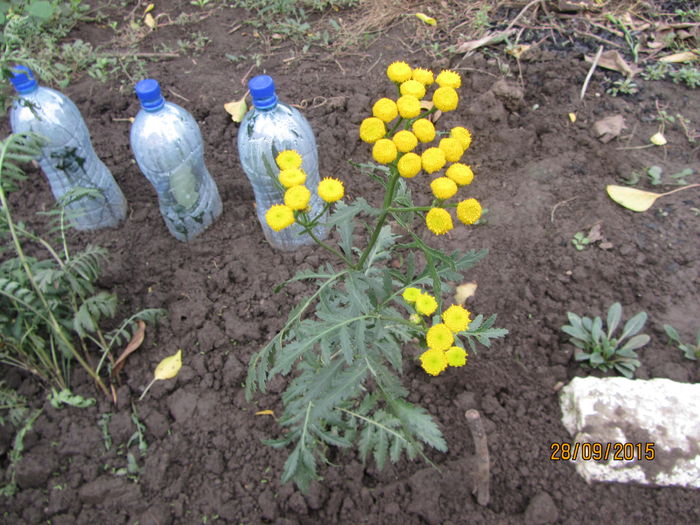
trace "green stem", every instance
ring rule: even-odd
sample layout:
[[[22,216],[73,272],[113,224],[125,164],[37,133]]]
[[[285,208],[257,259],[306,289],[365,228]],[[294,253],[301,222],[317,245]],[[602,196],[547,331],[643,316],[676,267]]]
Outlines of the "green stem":
[[[395,194],[397,182],[400,176],[398,171],[393,164],[391,167],[391,173],[388,186],[384,198],[384,202],[382,207],[382,211],[379,217],[376,225],[369,242],[358,262],[354,267],[357,271],[363,267],[365,262],[376,242],[383,225],[389,212],[390,206],[393,201]]]
[[[314,221],[315,221],[320,217],[316,217],[313,221],[308,222],[304,221],[297,221],[304,229],[304,233],[308,233],[311,238],[320,246],[331,253],[332,253],[344,261],[347,266],[353,267],[353,262],[337,250],[330,246],[326,243],[319,239],[314,233],[312,229],[314,225]],[[327,209],[327,207],[323,210]]]

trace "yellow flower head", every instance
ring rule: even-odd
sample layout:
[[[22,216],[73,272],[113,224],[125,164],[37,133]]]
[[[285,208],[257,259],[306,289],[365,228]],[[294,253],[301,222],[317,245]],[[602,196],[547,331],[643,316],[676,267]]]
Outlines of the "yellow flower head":
[[[452,179],[445,177],[438,177],[431,182],[431,189],[434,195],[438,199],[446,200],[450,198],[456,194],[458,190],[456,183]]]
[[[406,63],[402,61],[396,61],[389,65],[387,69],[387,74],[388,78],[394,82],[401,83],[406,81],[410,79],[412,75],[412,71],[410,66]]]
[[[278,154],[275,160],[278,166],[282,170],[300,168],[302,164],[302,158],[300,154],[294,150],[284,150]]]
[[[449,348],[445,353],[449,366],[456,367],[460,367],[465,365],[467,360],[467,352],[463,349],[454,345],[453,347]]]
[[[435,128],[432,122],[427,119],[423,118],[414,122],[412,126],[413,133],[414,133],[420,142],[424,143],[431,142],[435,137],[436,133]]]
[[[467,165],[459,163],[453,163],[446,171],[446,176],[453,180],[458,186],[462,186],[470,184],[472,182],[474,175],[472,169]]]
[[[421,83],[426,86],[433,84],[434,80],[433,72],[429,70],[422,68],[415,68],[412,73],[412,79],[417,81]]]
[[[414,96],[410,95],[402,95],[397,101],[397,107],[400,115],[404,118],[409,119],[417,117],[420,113],[421,109],[419,99]]]
[[[304,210],[308,205],[310,198],[310,192],[304,185],[298,185],[287,189],[284,195],[284,204],[293,210]]]
[[[416,80],[407,80],[400,85],[400,91],[401,95],[410,95],[415,97],[420,100],[424,97],[426,92],[425,85],[420,82]]]
[[[374,117],[378,118],[384,122],[389,122],[398,116],[398,110],[396,104],[392,99],[386,98],[381,98],[374,104],[372,109]]]
[[[393,162],[396,158],[398,154],[396,146],[392,140],[386,139],[380,139],[373,145],[372,155],[375,161],[381,164],[387,164]]]
[[[439,143],[439,147],[445,154],[446,160],[449,162],[456,162],[460,160],[463,153],[463,149],[460,142],[454,138],[442,138]]]
[[[285,205],[273,205],[266,213],[265,217],[268,225],[273,230],[278,232],[294,223],[294,214],[292,209]]]
[[[361,140],[368,143],[373,143],[382,138],[386,135],[386,128],[384,122],[380,119],[376,117],[370,117],[363,120],[360,126],[360,131],[359,131]]]
[[[296,186],[304,184],[306,178],[306,174],[302,169],[298,168],[290,168],[288,169],[283,169],[279,174],[279,180],[282,185],[286,188],[290,188]]]
[[[397,148],[401,152],[409,152],[413,150],[417,145],[418,141],[415,135],[411,132],[407,130],[400,130],[393,136],[393,141]]]
[[[420,289],[413,287],[408,287],[403,291],[402,296],[404,300],[408,303],[414,303],[421,293],[422,293]]]
[[[447,368],[448,364],[447,358],[444,351],[431,349],[429,349],[420,355],[421,366],[424,370],[426,372],[431,375],[436,376],[443,372]]]
[[[440,87],[448,87],[456,89],[461,86],[461,76],[457,73],[450,70],[444,70],[437,76],[436,81]]]
[[[415,303],[415,307],[418,312],[424,315],[428,316],[433,314],[437,308],[437,303],[435,299],[430,295],[425,293],[421,293],[416,299]]]
[[[457,207],[457,215],[459,220],[463,223],[467,225],[473,224],[478,221],[481,216],[482,208],[479,202],[474,197],[460,202]]]
[[[450,87],[439,87],[433,94],[432,100],[435,106],[441,111],[446,112],[451,111],[457,108],[459,100],[456,90]]]
[[[410,152],[401,156],[398,162],[397,167],[400,175],[405,178],[413,178],[421,171],[422,165],[421,156],[415,153]]]
[[[427,331],[426,337],[426,341],[429,348],[443,351],[448,349],[454,342],[454,337],[452,331],[444,324],[440,323],[433,326]]]
[[[453,127],[450,132],[450,137],[455,138],[460,141],[463,150],[466,151],[469,147],[472,141],[471,132],[467,129],[463,127]]]
[[[442,235],[453,229],[453,225],[451,216],[448,211],[442,208],[431,208],[426,215],[426,224],[429,230],[436,235]]]
[[[432,146],[424,151],[421,156],[423,169],[428,173],[433,173],[442,169],[446,162],[445,153],[440,149]]]
[[[463,331],[467,329],[470,323],[470,312],[461,306],[459,305],[453,305],[442,312],[442,319],[444,323],[451,331],[455,333]]]
[[[344,187],[341,181],[330,177],[326,177],[319,182],[318,189],[318,194],[321,199],[329,203],[335,202],[341,199],[344,195]]]

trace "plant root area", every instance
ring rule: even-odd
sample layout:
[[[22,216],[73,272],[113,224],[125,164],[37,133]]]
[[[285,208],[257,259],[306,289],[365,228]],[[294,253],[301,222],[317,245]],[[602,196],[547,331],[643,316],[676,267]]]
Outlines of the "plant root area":
[[[605,71],[597,68],[581,101],[580,91],[590,66],[578,50],[543,43],[516,60],[498,48],[473,54],[430,57],[426,50],[405,47],[421,21],[405,16],[365,48],[333,53],[313,47],[304,55],[292,44],[272,45],[244,22],[244,10],[223,8],[197,24],[163,26],[146,36],[141,46],[175,42],[198,30],[211,38],[203,52],[147,63],[147,74],[160,82],[166,98],[193,113],[205,139],[205,160],[222,196],[224,213],[205,233],[186,245],[170,236],[160,215],[156,195],[135,164],[129,145],[129,120],[140,110],[132,85],[81,77],[63,91],[81,108],[99,156],[109,166],[130,204],[127,219],[116,229],[68,234],[74,250],[93,242],[110,250],[99,287],[118,293],[120,319],[145,307],[167,308],[168,315],[157,327],[148,327],[144,345],[126,361],[117,390],[117,405],[103,397],[80,369],[73,372],[73,392],[98,399],[91,408],[51,408],[43,385],[13,369],[2,370],[3,379],[43,411],[25,438],[14,497],[0,497],[0,522],[8,524],[187,524],[210,523],[300,525],[318,524],[447,525],[472,524],[688,524],[700,522],[700,492],[688,489],[584,482],[571,462],[550,460],[552,443],[574,441],[561,424],[557,390],[574,376],[603,375],[574,361],[574,349],[560,329],[568,312],[604,316],[612,302],[622,302],[624,319],[645,310],[651,342],[641,350],[637,377],[699,382],[700,366],[668,342],[662,325],[672,324],[686,341],[694,340],[700,310],[698,261],[700,190],[692,189],[662,198],[646,213],[634,213],[611,201],[605,187],[640,172],[638,188],[661,192],[678,186],[651,186],[645,170],[660,165],[666,177],[692,167],[687,183],[698,182],[699,147],[687,134],[700,124],[699,92],[671,82],[637,79],[638,94],[606,94]],[[379,472],[370,458],[364,465],[355,451],[330,451],[331,462],[306,494],[279,480],[286,454],[261,443],[280,434],[276,421],[287,379],[275,379],[266,393],[246,402],[243,385],[249,358],[281,329],[289,312],[312,288],[297,282],[274,294],[273,288],[299,271],[333,260],[319,248],[309,246],[292,253],[275,252],[265,241],[256,217],[253,192],[240,166],[236,145],[238,128],[222,106],[245,95],[249,76],[265,73],[274,77],[280,99],[299,108],[312,124],[318,143],[321,175],[343,180],[348,201],[362,196],[377,205],[381,187],[347,162],[371,162],[371,148],[359,140],[358,127],[378,98],[396,94],[384,71],[394,59],[433,69],[452,68],[463,74],[459,108],[436,121],[438,131],[463,124],[475,137],[463,160],[475,169],[474,183],[460,190],[459,198],[476,197],[487,210],[482,225],[457,227],[448,235],[436,237],[417,219],[415,229],[431,246],[452,250],[488,249],[489,255],[463,277],[479,286],[466,305],[473,313],[498,314],[497,325],[511,331],[506,338],[470,354],[467,365],[431,378],[420,369],[418,345],[406,346],[403,377],[412,401],[425,407],[438,423],[449,445],[448,453],[426,452],[438,468],[405,458]],[[33,212],[50,209],[54,201],[42,172],[29,166],[29,179],[11,200],[24,221],[40,230],[45,220]],[[490,457],[490,499],[480,506],[474,492],[478,461],[465,413],[472,408],[481,413]],[[157,382],[142,401],[137,401],[159,361],[183,348],[183,368],[174,380]],[[597,138],[594,123],[621,114],[627,127],[607,144]],[[644,147],[659,129],[659,110],[688,119],[687,130],[675,122],[664,125],[668,145]],[[101,45],[110,32],[93,24],[79,26],[72,36]],[[423,173],[408,182],[417,202],[429,203],[429,175]],[[14,431],[3,426],[0,436],[2,467],[8,469]],[[571,240],[578,231],[596,239],[578,251]],[[262,53],[262,60],[228,60],[226,56]],[[148,449],[139,450],[137,421]],[[181,11],[196,12],[190,2],[178,1]]]

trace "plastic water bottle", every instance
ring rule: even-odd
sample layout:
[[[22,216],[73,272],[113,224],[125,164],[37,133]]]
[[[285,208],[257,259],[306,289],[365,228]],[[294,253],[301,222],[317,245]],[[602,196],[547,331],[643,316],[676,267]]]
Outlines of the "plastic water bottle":
[[[257,215],[267,241],[275,248],[288,251],[294,250],[303,245],[314,244],[313,239],[307,234],[299,235],[304,230],[300,225],[294,224],[278,232],[271,229],[265,219],[265,215],[271,206],[283,203],[284,194],[273,181],[279,174],[275,159],[278,153],[285,150],[294,150],[302,156],[302,168],[307,176],[305,184],[312,194],[309,204],[311,210],[310,217],[316,217],[323,209],[324,202],[318,197],[317,188],[319,183],[318,156],[315,138],[309,123],[299,111],[279,101],[276,95],[273,79],[266,75],[252,77],[248,84],[254,107],[244,117],[239,128],[237,141],[241,164],[254,190]],[[319,239],[324,239],[327,233],[325,226],[319,225],[312,230]]]
[[[39,86],[32,72],[26,66],[15,66],[11,81],[18,95],[10,110],[11,129],[16,133],[32,132],[41,136],[45,141],[38,161],[49,182],[55,198],[62,203],[73,226],[79,230],[89,230],[115,226],[125,217],[127,204],[123,194],[109,170],[97,156],[92,146],[89,132],[78,109],[71,100],[59,92],[49,88]],[[93,190],[81,196],[76,192],[80,187]]]
[[[217,187],[204,162],[202,135],[196,121],[185,109],[164,99],[157,81],[153,79],[144,79],[137,83],[135,90],[142,108],[137,115],[131,128],[130,139],[132,149],[139,168],[154,187],[158,195],[161,214],[171,234],[180,241],[189,241],[207,228],[222,213],[222,204]]]

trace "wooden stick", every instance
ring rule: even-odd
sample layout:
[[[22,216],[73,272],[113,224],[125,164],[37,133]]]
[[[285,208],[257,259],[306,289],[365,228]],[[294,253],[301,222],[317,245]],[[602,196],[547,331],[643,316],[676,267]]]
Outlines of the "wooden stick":
[[[477,468],[475,484],[473,491],[477,496],[477,502],[482,506],[488,505],[490,498],[490,479],[489,456],[486,434],[478,411],[474,409],[470,409],[465,412],[466,419],[475,444],[475,454],[477,462]]]

